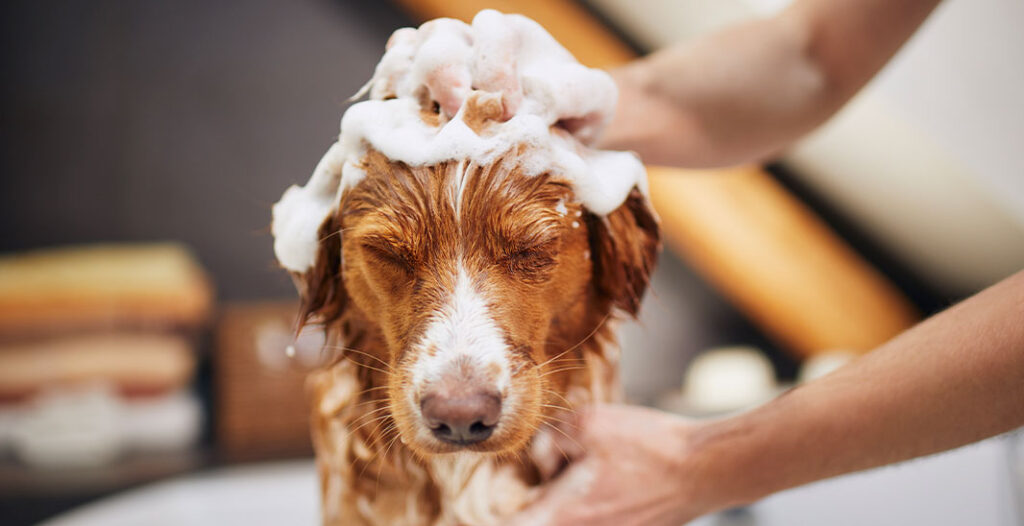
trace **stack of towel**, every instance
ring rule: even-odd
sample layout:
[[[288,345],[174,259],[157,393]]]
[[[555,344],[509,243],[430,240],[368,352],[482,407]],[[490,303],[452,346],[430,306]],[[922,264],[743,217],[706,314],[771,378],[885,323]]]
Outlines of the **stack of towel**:
[[[196,337],[209,318],[213,293],[204,272],[185,248],[171,243],[146,245],[103,245],[55,249],[0,257],[0,450],[9,449],[16,458],[29,465],[55,467],[104,465],[127,453],[186,448],[195,441],[201,428],[201,406],[189,389],[196,365]]]

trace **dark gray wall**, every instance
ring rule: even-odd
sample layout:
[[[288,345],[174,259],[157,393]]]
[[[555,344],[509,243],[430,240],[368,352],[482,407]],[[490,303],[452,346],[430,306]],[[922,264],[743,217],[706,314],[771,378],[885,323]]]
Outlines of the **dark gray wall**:
[[[58,244],[103,241],[176,239],[189,244],[212,273],[222,298],[235,299],[294,295],[289,279],[275,267],[268,230],[270,207],[289,183],[304,182],[335,134],[347,98],[368,79],[391,31],[411,22],[388,2],[311,0],[210,1],[206,0],[107,0],[4,2],[0,8],[0,66],[0,252]]]

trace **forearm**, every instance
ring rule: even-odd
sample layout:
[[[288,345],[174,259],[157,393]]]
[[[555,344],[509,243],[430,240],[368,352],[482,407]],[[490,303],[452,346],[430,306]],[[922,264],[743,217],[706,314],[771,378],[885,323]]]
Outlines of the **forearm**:
[[[840,474],[857,471],[958,447],[1024,425],[1024,271],[924,322],[871,353],[827,377],[794,390],[766,406],[742,416],[707,425],[695,434],[691,443],[708,488],[721,488],[705,498],[717,508],[757,499],[780,490]]]
[[[636,150],[648,162],[698,167],[727,165],[763,159],[782,149],[829,118],[878,71],[934,7],[938,0],[800,0],[777,16],[732,27],[690,43],[667,48],[614,72],[620,88],[620,102],[614,121],[605,134],[605,146]]]

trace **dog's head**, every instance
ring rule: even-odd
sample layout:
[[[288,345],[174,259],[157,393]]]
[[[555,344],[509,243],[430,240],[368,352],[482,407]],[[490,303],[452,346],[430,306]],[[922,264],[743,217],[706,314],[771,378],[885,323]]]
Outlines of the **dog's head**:
[[[505,454],[522,448],[575,382],[589,387],[588,371],[580,371],[581,348],[605,334],[604,324],[616,311],[635,316],[659,247],[657,223],[643,195],[643,167],[632,154],[592,151],[590,147],[615,105],[616,88],[607,73],[583,67],[536,23],[519,16],[483,11],[469,25],[445,18],[395,32],[368,88],[371,100],[349,107],[342,121],[342,132],[305,187],[289,189],[275,207],[275,251],[283,265],[295,273],[303,299],[303,321],[320,322],[343,337],[342,357],[358,364],[368,414],[361,424],[385,421],[414,452],[425,455],[467,450]]]
[[[647,285],[659,243],[658,225],[641,193],[635,189],[618,209],[605,217],[592,214],[576,201],[571,186],[551,173],[528,177],[518,171],[516,155],[508,155],[487,166],[453,161],[430,167],[408,167],[371,150],[362,162],[366,177],[342,196],[337,211],[320,227],[317,263],[301,279],[305,320],[358,327],[381,344],[355,348],[361,342],[348,342],[350,356],[373,369],[386,386],[388,410],[404,443],[421,455],[459,451],[508,452],[520,449],[540,426],[546,407],[560,404],[573,363],[571,352],[596,331],[615,310],[634,316]]]

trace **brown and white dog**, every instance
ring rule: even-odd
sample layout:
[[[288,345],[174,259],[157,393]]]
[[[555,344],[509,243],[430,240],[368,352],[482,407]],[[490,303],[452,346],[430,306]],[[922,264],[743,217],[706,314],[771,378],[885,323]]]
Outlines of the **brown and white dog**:
[[[529,487],[538,483],[537,459],[530,456],[531,439],[558,413],[579,404],[617,399],[617,352],[610,327],[617,312],[635,316],[659,248],[659,227],[643,196],[636,189],[618,209],[604,218],[592,214],[574,201],[570,186],[553,174],[526,178],[517,172],[514,152],[487,167],[454,161],[431,167],[409,167],[371,151],[365,159],[366,178],[342,197],[337,213],[321,226],[317,264],[300,279],[303,319],[323,324],[339,347],[334,362],[311,376],[313,435],[322,487],[324,525],[412,525],[488,524],[526,504]],[[535,455],[558,454],[535,449]]]
[[[584,404],[618,398],[617,350],[611,326],[621,315],[636,315],[660,246],[658,223],[641,190],[635,186],[619,207],[607,215],[595,215],[581,203],[570,180],[555,172],[528,175],[520,168],[533,150],[521,143],[484,165],[465,158],[415,166],[393,160],[369,146],[354,168],[363,176],[337,196],[319,229],[315,260],[304,272],[293,272],[302,297],[301,322],[323,324],[334,352],[331,362],[311,375],[312,430],[322,488],[323,523],[327,525],[404,526],[490,525],[528,504],[532,489],[560,458],[544,434],[567,411]],[[496,99],[471,95],[458,115],[478,135],[486,136],[490,123],[509,119]],[[420,118],[433,127],[444,109],[425,100]],[[570,133],[554,125],[552,134]]]

